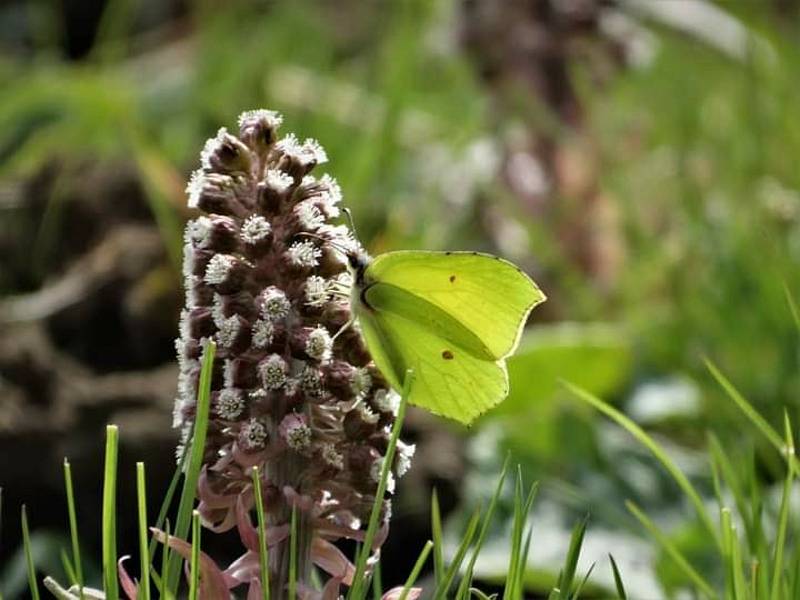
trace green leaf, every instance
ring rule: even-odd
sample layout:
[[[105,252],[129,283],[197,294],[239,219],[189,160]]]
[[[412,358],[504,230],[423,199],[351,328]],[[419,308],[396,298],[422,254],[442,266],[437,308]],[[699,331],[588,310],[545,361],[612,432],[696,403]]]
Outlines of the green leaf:
[[[554,400],[560,388],[560,380],[570,381],[596,395],[605,396],[618,390],[630,377],[632,358],[630,345],[624,333],[617,328],[599,324],[580,325],[576,324],[561,324],[552,326],[536,326],[525,333],[516,352],[507,362],[511,385],[508,398],[490,413],[490,418],[501,415],[548,411],[555,408]],[[536,403],[531,402],[532,397],[536,399]]]

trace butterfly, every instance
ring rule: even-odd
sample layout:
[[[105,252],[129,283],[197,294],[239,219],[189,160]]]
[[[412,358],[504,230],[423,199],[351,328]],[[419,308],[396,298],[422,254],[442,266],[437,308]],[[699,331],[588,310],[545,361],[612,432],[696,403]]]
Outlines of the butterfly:
[[[348,261],[354,281],[351,293],[351,305],[375,365],[395,390],[401,390],[408,369],[414,373],[408,401],[435,414],[468,424],[504,399],[510,389],[505,361],[515,350],[530,311],[546,298],[535,283],[515,265],[495,256],[474,252],[396,251],[383,254],[373,259],[361,252],[348,252]]]

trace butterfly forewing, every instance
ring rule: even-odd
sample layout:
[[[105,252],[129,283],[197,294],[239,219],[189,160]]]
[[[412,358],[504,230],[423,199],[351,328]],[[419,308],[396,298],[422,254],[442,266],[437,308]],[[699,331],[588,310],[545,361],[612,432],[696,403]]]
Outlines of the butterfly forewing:
[[[415,378],[410,393],[409,402],[442,416],[468,424],[481,414],[503,400],[508,393],[508,382],[504,364],[500,361],[477,357],[461,346],[439,336],[423,323],[417,322],[388,311],[372,310],[362,307],[359,317],[362,329],[376,365],[393,386],[399,389],[407,369],[413,369]]]
[[[392,285],[432,304],[460,323],[464,329],[472,333],[488,351],[491,357],[498,359],[509,355],[517,345],[522,328],[531,309],[546,298],[532,280],[513,264],[493,256],[469,252],[445,252],[399,251],[384,254],[376,258],[366,270],[367,280]]]

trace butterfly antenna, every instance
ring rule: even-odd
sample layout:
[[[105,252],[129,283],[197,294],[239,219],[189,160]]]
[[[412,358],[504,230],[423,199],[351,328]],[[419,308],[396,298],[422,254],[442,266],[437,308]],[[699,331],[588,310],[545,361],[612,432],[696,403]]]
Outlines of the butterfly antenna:
[[[342,209],[347,218],[349,224],[354,236],[358,239],[357,229],[356,228],[352,214],[349,208],[345,208]]]
[[[309,232],[300,232],[296,234],[297,236],[308,237],[316,239],[324,243],[325,244],[329,245],[343,254],[348,256],[348,250],[339,244],[323,237]]]

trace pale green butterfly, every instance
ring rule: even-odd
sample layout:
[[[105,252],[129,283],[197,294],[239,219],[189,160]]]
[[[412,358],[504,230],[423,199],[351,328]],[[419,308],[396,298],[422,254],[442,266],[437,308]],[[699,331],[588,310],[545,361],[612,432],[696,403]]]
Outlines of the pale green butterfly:
[[[415,375],[407,401],[439,415],[467,424],[503,400],[508,394],[509,386],[505,360],[515,350],[530,311],[546,297],[531,279],[512,263],[491,255],[471,252],[397,251],[382,254],[373,260],[362,252],[348,252],[348,261],[354,277],[351,300],[353,310],[375,364],[393,388],[401,391],[405,375],[410,368]]]

